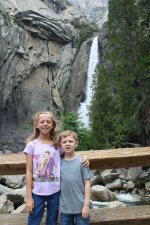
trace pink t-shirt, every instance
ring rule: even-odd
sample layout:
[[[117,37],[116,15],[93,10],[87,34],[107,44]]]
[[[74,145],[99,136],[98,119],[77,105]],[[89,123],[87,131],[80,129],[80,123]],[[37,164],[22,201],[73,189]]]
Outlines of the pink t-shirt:
[[[26,146],[23,153],[32,155],[33,159],[33,169],[34,187],[32,191],[34,194],[41,195],[50,195],[59,191],[60,189],[60,149],[55,149],[54,145],[48,144],[44,144],[40,143],[38,139],[34,139],[34,140],[29,142]]]

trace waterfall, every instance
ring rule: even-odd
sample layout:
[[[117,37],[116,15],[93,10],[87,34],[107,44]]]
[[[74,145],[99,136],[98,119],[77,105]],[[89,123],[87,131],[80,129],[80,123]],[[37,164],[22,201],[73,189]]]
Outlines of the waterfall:
[[[81,120],[86,128],[89,128],[89,122],[88,107],[90,104],[92,97],[92,87],[94,71],[98,62],[98,36],[96,36],[93,40],[92,45],[90,51],[89,63],[88,67],[87,78],[86,93],[86,97],[85,101],[81,103],[79,108],[78,111],[79,116]]]

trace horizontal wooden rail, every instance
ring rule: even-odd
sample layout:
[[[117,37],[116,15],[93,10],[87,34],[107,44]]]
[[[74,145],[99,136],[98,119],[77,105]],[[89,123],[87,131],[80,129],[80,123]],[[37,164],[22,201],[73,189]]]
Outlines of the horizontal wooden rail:
[[[82,155],[86,154],[89,157],[90,161],[90,167],[91,169],[95,169],[122,168],[126,168],[140,166],[150,166],[150,147],[140,147],[138,148],[121,148],[117,149],[99,150],[95,150],[76,152],[77,155]],[[25,174],[25,157],[23,153],[16,153],[18,154],[0,155],[0,175],[10,175]]]
[[[150,147],[142,147],[138,148],[126,148],[103,150],[94,150],[78,152],[75,154],[82,155],[86,154],[90,160],[90,169],[98,169],[103,168],[101,169],[116,168],[124,168],[140,166],[150,166]],[[146,206],[124,207],[115,208],[91,209],[91,225],[146,225],[150,224],[150,206],[148,205]],[[19,154],[0,155],[0,175],[10,175],[25,174],[25,155],[22,153],[17,153]],[[0,225],[23,225],[27,224],[27,213],[22,213],[18,214],[0,214]],[[44,218],[42,224],[45,225]]]
[[[125,207],[114,208],[110,208],[94,209],[90,210],[91,220],[90,225],[149,225],[150,223],[150,206],[146,205],[146,206]],[[27,213],[22,213],[18,214],[0,214],[0,225],[26,225],[27,223],[27,217],[28,217]],[[41,225],[46,225],[45,222],[45,217],[44,217]]]

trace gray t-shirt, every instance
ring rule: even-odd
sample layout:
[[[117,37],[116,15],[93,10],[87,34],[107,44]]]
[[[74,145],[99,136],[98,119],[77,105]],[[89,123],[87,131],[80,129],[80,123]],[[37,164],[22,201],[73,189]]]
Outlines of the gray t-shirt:
[[[60,181],[61,185],[60,204],[60,211],[61,213],[70,214],[77,214],[82,212],[83,205],[84,201],[84,181],[91,178],[93,175],[91,171],[87,168],[83,167],[81,163],[81,158],[77,156],[70,160],[69,161],[64,159],[61,160],[61,170]]]

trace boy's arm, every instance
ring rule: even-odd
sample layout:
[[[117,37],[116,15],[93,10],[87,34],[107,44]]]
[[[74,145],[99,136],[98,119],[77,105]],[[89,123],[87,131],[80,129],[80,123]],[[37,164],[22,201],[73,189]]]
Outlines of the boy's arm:
[[[82,210],[82,218],[87,218],[89,215],[89,209],[90,201],[91,187],[90,180],[85,180],[84,183],[85,193],[84,204]]]
[[[28,154],[26,154],[26,208],[28,213],[32,213],[34,206],[34,202],[32,196],[32,180],[33,174],[32,155]]]

